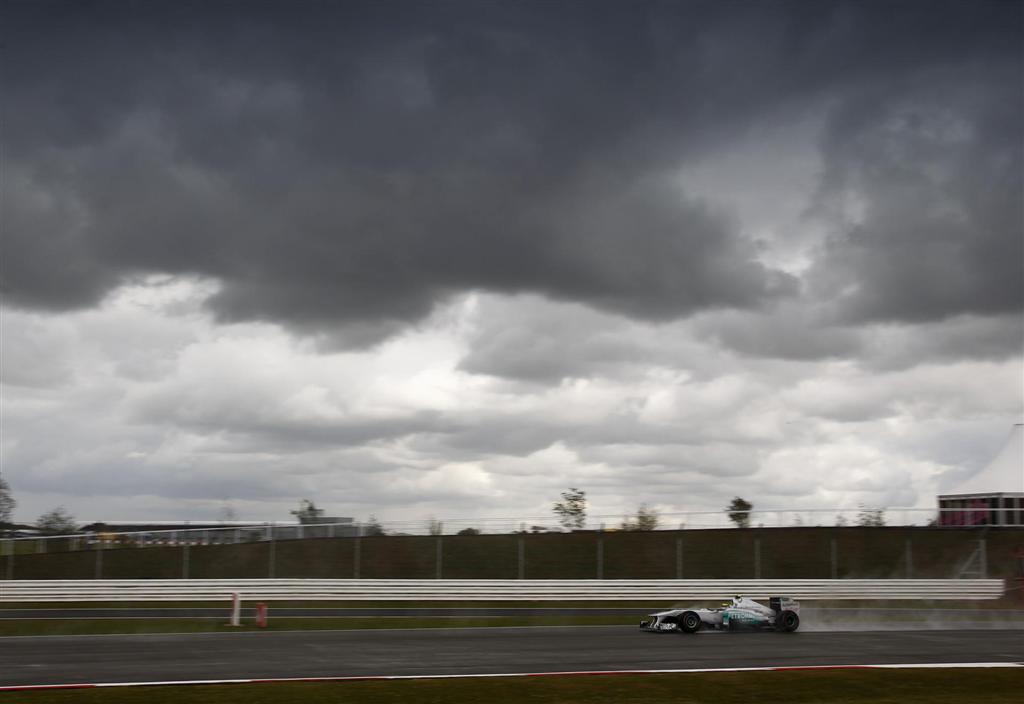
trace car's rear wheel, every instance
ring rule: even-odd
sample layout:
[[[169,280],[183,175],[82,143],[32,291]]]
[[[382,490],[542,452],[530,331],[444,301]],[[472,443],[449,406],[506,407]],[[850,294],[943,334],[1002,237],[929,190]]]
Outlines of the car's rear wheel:
[[[702,623],[700,616],[695,612],[691,611],[687,611],[679,617],[679,622],[681,630],[686,633],[694,633],[701,629]]]
[[[800,621],[799,616],[796,612],[790,611],[783,611],[778,618],[778,626],[780,631],[787,632],[795,632],[799,627]]]

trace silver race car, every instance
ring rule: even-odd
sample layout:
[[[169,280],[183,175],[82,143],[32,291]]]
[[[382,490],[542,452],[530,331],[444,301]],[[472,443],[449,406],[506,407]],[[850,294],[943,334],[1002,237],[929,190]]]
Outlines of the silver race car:
[[[788,597],[770,597],[768,606],[738,595],[719,608],[674,609],[650,614],[648,619],[640,622],[641,631],[694,633],[705,627],[720,630],[773,630],[792,633],[798,629],[800,622],[799,614],[800,606],[798,602]]]

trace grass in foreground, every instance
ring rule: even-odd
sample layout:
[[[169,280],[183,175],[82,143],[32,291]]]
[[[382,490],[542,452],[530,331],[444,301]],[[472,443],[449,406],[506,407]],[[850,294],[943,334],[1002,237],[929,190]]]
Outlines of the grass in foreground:
[[[105,634],[182,633],[214,632],[320,630],[483,627],[611,625],[634,624],[634,620],[616,616],[604,617],[597,616],[569,617],[500,617],[466,618],[428,617],[419,618],[403,617],[323,617],[315,618],[289,617],[271,618],[266,629],[256,628],[250,620],[238,627],[228,626],[225,619],[85,619],[66,620],[6,619],[0,620],[0,636],[76,635]]]
[[[31,704],[280,704],[295,702],[307,704],[416,702],[420,704],[501,704],[510,702],[532,704],[644,704],[713,702],[723,704],[773,703],[900,704],[925,701],[934,704],[1004,704],[1017,703],[1024,683],[1024,669],[884,670],[723,673],[430,680],[154,687],[10,693],[20,702]]]

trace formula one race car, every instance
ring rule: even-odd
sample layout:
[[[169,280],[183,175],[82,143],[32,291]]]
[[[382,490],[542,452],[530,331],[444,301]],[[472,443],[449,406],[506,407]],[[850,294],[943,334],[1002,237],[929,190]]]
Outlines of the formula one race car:
[[[675,609],[650,614],[649,619],[640,622],[640,630],[656,632],[694,633],[705,627],[720,630],[773,630],[792,633],[798,629],[800,622],[799,614],[800,606],[798,602],[788,597],[770,597],[768,607],[754,600],[737,595],[721,607],[710,609],[705,608]]]

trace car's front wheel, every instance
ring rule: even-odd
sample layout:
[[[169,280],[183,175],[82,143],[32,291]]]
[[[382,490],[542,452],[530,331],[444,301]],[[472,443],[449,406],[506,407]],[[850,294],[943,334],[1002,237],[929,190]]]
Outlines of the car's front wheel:
[[[699,615],[691,610],[682,614],[679,618],[679,622],[681,630],[686,633],[694,633],[701,629],[702,621]]]

